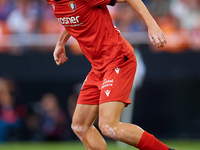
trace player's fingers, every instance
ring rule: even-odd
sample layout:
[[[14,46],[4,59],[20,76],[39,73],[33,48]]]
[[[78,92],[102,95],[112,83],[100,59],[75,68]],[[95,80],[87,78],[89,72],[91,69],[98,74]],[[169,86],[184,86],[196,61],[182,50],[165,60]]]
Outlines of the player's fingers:
[[[54,61],[58,61],[59,59],[58,54],[56,54],[55,52],[53,53]]]
[[[55,61],[58,66],[61,65],[62,61],[63,60],[59,59]]]
[[[62,65],[65,61],[66,63],[66,58],[62,58],[61,61]]]
[[[149,38],[152,44],[155,45],[156,44],[155,41],[152,36],[149,36]]]
[[[161,43],[157,35],[154,34],[152,37],[154,39],[155,43],[155,45],[159,48],[161,45]]]
[[[65,57],[65,63],[68,59],[68,57]]]
[[[66,54],[62,54],[61,57],[61,63],[63,63],[67,61],[69,59],[64,55]]]
[[[166,43],[166,39],[163,33],[162,33],[160,37],[159,36],[160,43],[161,41],[161,46],[159,47],[163,47]]]
[[[161,39],[161,47],[162,47],[166,44],[166,40],[165,39]]]
[[[58,66],[59,64],[60,66],[60,60],[55,54],[54,56],[54,60]]]

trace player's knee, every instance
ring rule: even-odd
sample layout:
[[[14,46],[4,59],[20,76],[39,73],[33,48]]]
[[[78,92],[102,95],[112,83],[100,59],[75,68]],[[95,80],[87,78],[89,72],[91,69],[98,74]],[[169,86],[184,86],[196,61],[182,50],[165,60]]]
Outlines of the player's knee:
[[[103,135],[113,139],[119,139],[119,137],[117,133],[117,127],[116,126],[112,126],[108,124],[99,124],[99,129],[100,127],[101,132]]]
[[[88,128],[89,127],[87,127],[83,125],[76,124],[72,123],[71,126],[71,127],[74,132],[74,133],[78,134],[82,134],[85,133]]]

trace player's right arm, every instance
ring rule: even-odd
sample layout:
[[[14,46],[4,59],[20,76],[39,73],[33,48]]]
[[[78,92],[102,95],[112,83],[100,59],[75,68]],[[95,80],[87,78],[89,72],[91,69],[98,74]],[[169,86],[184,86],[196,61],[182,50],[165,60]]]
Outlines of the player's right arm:
[[[71,35],[68,33],[66,29],[64,29],[60,35],[57,41],[53,54],[54,59],[57,65],[60,65],[67,61],[68,59],[66,56],[66,54],[65,45]]]

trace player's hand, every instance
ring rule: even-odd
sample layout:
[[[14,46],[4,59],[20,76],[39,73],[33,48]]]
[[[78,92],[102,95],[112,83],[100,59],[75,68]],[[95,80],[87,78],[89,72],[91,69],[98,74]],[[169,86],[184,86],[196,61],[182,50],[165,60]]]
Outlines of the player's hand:
[[[148,27],[148,32],[151,43],[157,47],[158,48],[163,47],[166,43],[166,39],[164,34],[157,24],[156,24],[153,26]]]
[[[66,53],[65,48],[64,46],[56,46],[54,50],[53,56],[55,61],[57,65],[60,65],[67,61],[69,59],[66,57]]]

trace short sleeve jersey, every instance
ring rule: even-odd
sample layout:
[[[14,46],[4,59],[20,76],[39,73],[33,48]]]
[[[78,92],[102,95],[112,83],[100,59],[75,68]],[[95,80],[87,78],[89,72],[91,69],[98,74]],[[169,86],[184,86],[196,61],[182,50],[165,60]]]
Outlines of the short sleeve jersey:
[[[109,12],[106,5],[115,5],[115,0],[72,0],[74,1],[68,0],[46,0],[51,4],[52,10],[56,17],[59,22],[65,27],[69,34],[75,38],[78,42],[80,47],[87,59],[91,62],[92,68],[96,73],[101,73],[105,71],[110,67],[116,66],[118,62],[116,61],[120,56],[126,55],[127,57],[133,53],[133,49],[131,45],[121,36],[118,29],[114,26]]]

